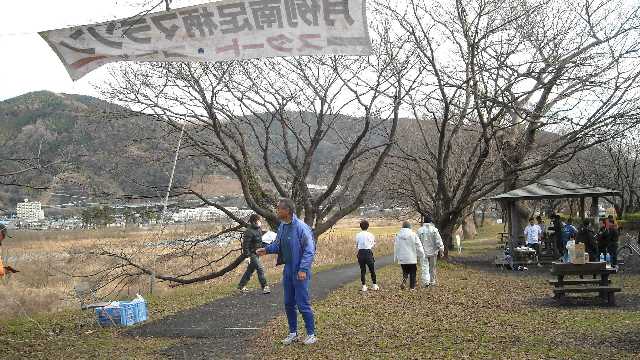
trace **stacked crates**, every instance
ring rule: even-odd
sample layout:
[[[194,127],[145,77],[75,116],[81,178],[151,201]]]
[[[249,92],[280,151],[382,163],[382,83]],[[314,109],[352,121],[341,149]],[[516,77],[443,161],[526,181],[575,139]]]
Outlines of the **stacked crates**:
[[[98,322],[101,326],[130,326],[148,319],[147,312],[146,303],[141,296],[132,301],[128,302],[122,301],[113,303],[112,305],[96,308],[95,311],[97,316]]]

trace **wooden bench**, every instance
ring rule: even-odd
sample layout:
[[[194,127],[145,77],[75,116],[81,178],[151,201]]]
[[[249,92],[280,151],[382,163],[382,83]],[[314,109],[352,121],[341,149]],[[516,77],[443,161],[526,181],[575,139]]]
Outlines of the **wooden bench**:
[[[556,276],[557,280],[550,280],[549,284],[553,285],[554,298],[559,299],[563,299],[567,293],[598,293],[600,298],[606,301],[610,305],[615,305],[615,293],[622,290],[618,287],[612,287],[609,275],[616,273],[615,269],[606,268],[606,263],[602,262],[595,262],[593,263],[580,264],[558,263],[553,263],[551,271],[552,275]],[[575,279],[565,280],[565,276],[580,276],[580,279]],[[582,276],[592,275],[594,279],[583,279]]]
[[[602,285],[603,281],[600,279],[575,279],[571,280],[563,280],[562,284],[557,280],[549,280],[549,284],[556,286],[569,285],[586,285],[590,284],[597,285]],[[610,285],[612,280],[608,279],[607,278],[606,285]]]
[[[608,305],[615,305],[615,293],[621,291],[621,288],[617,287],[605,286],[594,286],[586,287],[583,286],[579,287],[557,287],[553,289],[555,297],[559,299],[563,298],[565,294],[570,293],[599,293],[600,298],[607,301]]]

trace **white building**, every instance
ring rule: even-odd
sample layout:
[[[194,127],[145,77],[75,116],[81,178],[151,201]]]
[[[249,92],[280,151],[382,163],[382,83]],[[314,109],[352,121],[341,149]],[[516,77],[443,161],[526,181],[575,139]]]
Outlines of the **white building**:
[[[23,203],[18,203],[16,211],[18,220],[28,222],[37,222],[45,218],[41,203],[39,202],[30,202],[26,198]]]
[[[172,220],[175,222],[207,222],[227,219],[227,215],[216,207],[210,206],[208,207],[202,207],[190,209],[181,209],[176,213],[172,214]],[[250,210],[243,210],[236,207],[225,207],[226,210],[241,218],[247,217],[254,212]]]

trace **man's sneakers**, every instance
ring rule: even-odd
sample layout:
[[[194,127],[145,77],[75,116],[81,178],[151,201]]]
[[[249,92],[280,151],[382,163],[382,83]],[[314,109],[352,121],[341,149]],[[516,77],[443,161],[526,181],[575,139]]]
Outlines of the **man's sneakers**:
[[[311,345],[317,342],[318,339],[317,338],[314,334],[311,334],[306,337],[303,343],[305,345]]]
[[[371,288],[372,290],[377,291],[380,289],[378,285],[377,284],[373,284]]]
[[[290,333],[286,338],[282,340],[282,344],[285,345],[289,345],[300,340],[297,333]],[[306,337],[303,342],[304,345],[310,345],[315,343],[318,341],[317,337],[313,334],[311,334]]]
[[[368,291],[368,289],[366,285],[362,285],[361,291],[364,292]]]
[[[298,337],[297,333],[289,333],[289,334],[286,338],[282,340],[282,344],[285,345],[289,345],[295,342],[299,341],[299,337]]]
[[[240,291],[244,293],[246,293],[250,290],[246,287],[242,287],[238,289],[240,290]]]
[[[402,282],[400,286],[400,289],[403,290],[407,287],[406,286],[407,278],[403,278]]]
[[[262,291],[263,291],[263,294],[270,294],[271,292],[270,288],[268,287],[270,286],[265,286]]]

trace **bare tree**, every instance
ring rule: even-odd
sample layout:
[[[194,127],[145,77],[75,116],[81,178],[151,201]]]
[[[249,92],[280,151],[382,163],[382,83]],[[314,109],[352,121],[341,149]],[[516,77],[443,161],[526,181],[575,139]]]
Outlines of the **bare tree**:
[[[316,237],[327,231],[338,221],[362,205],[392,146],[396,135],[405,89],[412,89],[406,78],[414,71],[412,59],[405,50],[406,40],[391,38],[383,22],[374,45],[374,56],[354,57],[343,56],[288,58],[216,63],[124,64],[114,73],[111,82],[102,89],[105,97],[129,108],[122,116],[144,116],[177,135],[184,129],[181,157],[204,163],[210,168],[230,174],[239,181],[246,204],[275,227],[277,220],[273,209],[278,197],[294,198],[300,218],[313,228]],[[144,275],[179,284],[189,284],[219,277],[238,266],[243,260],[243,255],[231,256],[233,251],[223,256],[207,251],[212,241],[237,233],[247,224],[223,206],[189,186],[177,186],[171,196],[189,196],[225,212],[234,224],[208,236],[178,241],[180,246],[150,260],[148,254],[102,248],[88,255],[110,260],[108,268],[118,270],[91,275],[106,276],[103,282],[115,287]],[[153,264],[190,256],[195,259],[188,269],[159,271]]]
[[[637,79],[640,73],[635,65],[640,45],[638,34],[638,6],[614,1],[551,2],[471,1],[447,1],[426,3],[410,0],[407,5],[382,3],[411,42],[424,70],[419,87],[408,96],[416,123],[408,133],[419,137],[404,142],[423,141],[417,152],[405,147],[401,152],[406,163],[400,163],[414,183],[403,184],[403,192],[413,194],[411,201],[418,209],[427,209],[434,213],[446,235],[452,225],[460,221],[464,209],[501,186],[505,191],[533,182],[574,157],[579,152],[620,134],[638,124]]]
[[[557,172],[571,179],[583,179],[586,183],[599,185],[620,191],[622,195],[619,202],[614,199],[605,199],[614,206],[619,217],[626,212],[635,212],[640,210],[640,140],[637,135],[637,131],[630,131],[621,138],[616,138],[611,141],[578,154],[573,162],[559,168]]]

